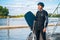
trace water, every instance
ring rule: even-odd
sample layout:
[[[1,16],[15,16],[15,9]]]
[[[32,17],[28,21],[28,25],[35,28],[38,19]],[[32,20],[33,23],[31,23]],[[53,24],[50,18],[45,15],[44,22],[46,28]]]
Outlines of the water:
[[[22,28],[20,29],[10,29],[9,32],[9,36],[6,34],[8,34],[8,30],[0,30],[0,40],[9,40],[7,39],[12,40],[26,40],[26,39],[30,32],[30,29],[28,28]],[[8,39],[8,37],[9,37],[9,38]]]
[[[8,19],[0,19],[0,26],[5,26],[9,24],[10,25],[27,25],[27,24],[24,18],[10,18]]]
[[[9,25],[7,24],[12,25],[27,25],[27,24],[24,18],[10,18],[8,19],[0,19],[0,26]],[[57,23],[58,19],[59,18],[49,18],[49,22],[50,24],[53,23],[53,24]]]
[[[7,25],[7,19],[3,18],[5,19],[1,18],[0,19],[0,26]]]
[[[9,32],[9,39],[8,36],[8,30],[7,29],[5,30],[0,30],[0,40],[9,40],[7,39],[12,40],[26,40],[27,37],[31,31],[29,28],[21,28],[19,29],[10,29]],[[7,19],[0,19],[0,26],[5,26],[9,24],[10,25],[21,25],[19,26],[23,25],[27,25],[27,24],[24,18],[11,18]],[[49,23],[51,24],[53,24],[51,23],[56,24],[58,20],[58,18],[49,18]],[[49,34],[50,32],[51,34],[54,27],[47,27],[47,30],[49,30]],[[60,34],[59,28],[60,30],[60,27],[57,27],[56,31],[54,32],[57,33],[59,32]],[[47,32],[48,34],[48,31]]]

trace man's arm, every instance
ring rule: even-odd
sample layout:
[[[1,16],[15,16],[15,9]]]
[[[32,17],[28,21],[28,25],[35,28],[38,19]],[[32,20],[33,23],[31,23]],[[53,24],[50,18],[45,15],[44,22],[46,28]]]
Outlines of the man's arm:
[[[48,13],[46,12],[45,18],[44,27],[43,32],[46,32],[46,28],[48,24]]]
[[[48,23],[48,13],[46,12],[45,18],[44,27],[47,27]]]

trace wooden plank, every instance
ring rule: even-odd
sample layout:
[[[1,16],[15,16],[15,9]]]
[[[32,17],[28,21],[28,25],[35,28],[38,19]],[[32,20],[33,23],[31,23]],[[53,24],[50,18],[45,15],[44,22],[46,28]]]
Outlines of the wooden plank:
[[[30,28],[27,26],[0,26],[0,30],[3,29],[11,29],[22,28]],[[56,26],[54,24],[49,24],[48,27]],[[57,25],[60,26],[60,24]]]
[[[28,28],[28,26],[0,26],[0,30],[3,29],[12,29],[23,28]]]

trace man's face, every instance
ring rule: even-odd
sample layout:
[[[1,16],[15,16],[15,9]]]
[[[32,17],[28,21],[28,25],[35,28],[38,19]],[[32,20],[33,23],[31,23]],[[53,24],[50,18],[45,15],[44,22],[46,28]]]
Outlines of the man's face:
[[[42,10],[44,8],[40,5],[38,5],[38,10]]]

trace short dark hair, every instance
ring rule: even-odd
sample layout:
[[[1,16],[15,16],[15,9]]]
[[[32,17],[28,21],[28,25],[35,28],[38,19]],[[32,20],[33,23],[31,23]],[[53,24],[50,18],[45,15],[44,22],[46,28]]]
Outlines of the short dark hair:
[[[42,5],[40,6],[44,7],[44,3],[42,2],[40,2],[36,5]]]

